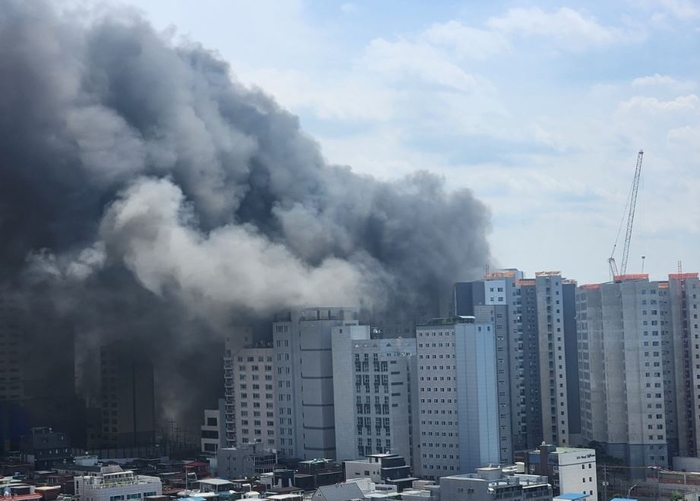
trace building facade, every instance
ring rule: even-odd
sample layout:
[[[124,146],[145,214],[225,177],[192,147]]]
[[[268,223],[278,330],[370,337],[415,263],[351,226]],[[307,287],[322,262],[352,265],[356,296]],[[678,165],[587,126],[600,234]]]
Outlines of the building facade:
[[[80,501],[131,501],[142,500],[149,496],[158,496],[162,494],[162,486],[160,478],[135,474],[129,470],[124,470],[116,465],[102,467],[100,473],[94,475],[76,476],[74,480],[75,484],[75,496]]]
[[[253,443],[259,443],[270,448],[274,448],[277,442],[276,409],[276,379],[274,363],[274,350],[269,347],[252,347],[240,349],[233,357],[233,396],[237,410],[234,421],[237,446]]]
[[[598,500],[596,457],[596,450],[584,448],[558,447],[551,445],[542,445],[536,450],[530,451],[527,456],[527,468],[529,473],[546,476],[552,486],[554,496],[570,493],[582,493],[588,495],[589,500]]]
[[[439,484],[439,500],[493,501],[505,499],[516,501],[552,501],[552,489],[545,476],[521,474],[504,474],[500,467],[486,467],[477,469],[475,473],[457,475],[442,477]]]
[[[496,356],[496,342],[492,324],[477,324],[475,317],[453,317],[433,320],[417,327],[417,371],[418,383],[417,414],[419,434],[417,442],[418,465],[417,474],[427,478],[436,478],[457,473],[470,472],[481,466],[500,463],[498,404]]]
[[[577,357],[575,310],[575,282],[562,278],[560,272],[537,272],[534,279],[526,279],[522,271],[514,269],[505,269],[486,274],[484,280],[455,284],[453,301],[456,315],[475,315],[478,322],[490,322],[494,325],[497,347],[497,362],[501,464],[510,464],[513,459],[513,452],[533,448],[545,440],[567,445],[578,438],[580,434]]]
[[[667,340],[669,335],[668,312],[668,284],[649,281],[647,275],[626,275],[615,282],[580,286],[576,297],[579,344],[579,367],[581,387],[582,437],[584,441],[597,441],[605,444],[608,454],[619,457],[632,467],[665,467],[669,461],[667,438],[667,428],[675,414],[675,384],[669,384],[668,371],[674,354]]]
[[[200,428],[201,438],[201,452],[208,455],[216,454],[217,450],[226,446],[225,423],[225,399],[219,399],[217,409],[204,409],[204,421]]]
[[[234,379],[234,369],[238,352],[245,347],[251,345],[253,341],[253,331],[251,327],[245,326],[235,326],[225,339],[224,356],[224,379],[225,421],[226,447],[235,447],[238,443],[236,432],[237,414],[238,409],[235,396],[237,387],[240,383]]]
[[[101,435],[103,445],[121,447],[146,446],[155,444],[155,389],[153,365],[142,353],[134,352],[132,345],[125,342],[114,342],[100,347],[100,371],[102,426]]]
[[[412,394],[416,388],[411,379],[415,377],[416,339],[371,339],[370,326],[360,325],[332,327],[332,361],[333,375],[335,427],[336,459],[343,460],[362,458],[375,454],[392,452],[404,457],[411,463],[413,443]]]
[[[278,315],[273,325],[273,344],[277,383],[277,401],[278,423],[277,449],[282,457],[305,459],[324,458],[334,459],[336,455],[332,346],[332,328],[358,326],[358,308],[333,308],[309,308]]]
[[[669,453],[670,457],[697,457],[700,453],[698,442],[700,438],[700,318],[700,283],[697,273],[678,273],[669,275],[667,294],[669,328],[664,330],[668,334],[665,340],[673,355],[669,360],[667,373],[672,376],[675,389],[675,428],[671,419],[667,419]]]

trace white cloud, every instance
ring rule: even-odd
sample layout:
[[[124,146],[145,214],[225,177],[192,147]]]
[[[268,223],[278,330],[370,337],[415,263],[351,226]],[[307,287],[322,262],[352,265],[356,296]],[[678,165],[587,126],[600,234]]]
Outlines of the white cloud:
[[[638,110],[653,114],[689,110],[693,110],[697,108],[700,100],[696,94],[690,94],[689,95],[679,96],[671,100],[661,100],[655,97],[639,96],[635,96],[619,104],[621,110]]]
[[[633,0],[632,4],[647,10],[658,11],[669,14],[674,17],[682,20],[695,19],[700,17],[700,7],[696,1],[690,0]]]
[[[437,23],[432,25],[418,36],[418,40],[429,44],[446,48],[454,51],[457,56],[478,59],[485,59],[510,49],[509,40],[502,33],[467,26],[455,20],[443,23]]]
[[[633,79],[631,85],[636,88],[654,89],[667,90],[677,92],[686,92],[696,88],[696,84],[692,82],[680,80],[667,75],[662,75],[656,72],[656,74]]]
[[[359,10],[358,9],[357,5],[353,3],[345,3],[341,5],[340,9],[343,14],[350,15],[355,13]]]
[[[463,70],[460,66],[450,59],[448,55],[436,48],[426,44],[412,42],[402,38],[392,43],[383,39],[375,39],[366,47],[364,56],[361,62],[363,68],[380,73],[392,78],[418,78],[425,83],[435,84],[463,91],[473,91],[478,85],[477,78]]]
[[[343,121],[366,120],[384,121],[390,119],[394,113],[395,101],[402,94],[398,90],[378,85],[362,75],[333,74],[329,72],[321,75],[306,71],[271,68],[250,68],[240,72],[247,84],[259,86],[276,98],[280,104],[297,112],[307,109],[320,118],[326,120],[334,119]]]
[[[628,40],[631,36],[619,28],[602,26],[593,17],[585,17],[578,11],[568,8],[563,8],[551,13],[546,12],[539,8],[512,8],[505,15],[491,18],[487,23],[490,28],[507,35],[528,37],[539,36],[545,37],[557,44],[555,48],[563,48],[578,51],[591,47],[605,46],[616,42]]]

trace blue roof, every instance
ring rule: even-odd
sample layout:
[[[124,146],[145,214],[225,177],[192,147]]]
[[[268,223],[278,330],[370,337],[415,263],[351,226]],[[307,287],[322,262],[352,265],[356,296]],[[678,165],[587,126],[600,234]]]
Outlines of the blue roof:
[[[590,496],[589,494],[581,493],[563,493],[554,497],[557,499],[574,500],[578,500],[586,498]],[[624,501],[621,499],[619,499],[615,501]]]

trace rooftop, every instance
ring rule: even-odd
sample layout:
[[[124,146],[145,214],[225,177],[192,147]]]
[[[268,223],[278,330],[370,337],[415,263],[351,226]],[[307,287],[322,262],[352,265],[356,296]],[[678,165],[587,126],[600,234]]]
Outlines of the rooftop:
[[[471,324],[475,323],[475,316],[454,316],[452,317],[434,318],[418,326],[419,327],[437,326],[463,324]]]
[[[32,501],[41,499],[42,495],[38,493],[33,494],[28,494],[8,496],[0,496],[0,501]]]
[[[590,496],[588,495],[590,494],[580,493],[563,493],[555,497],[555,499],[559,499],[570,500],[572,501],[584,499]]]
[[[209,478],[201,480],[198,481],[200,484],[213,485],[217,486],[230,484],[232,483],[228,480],[217,478]]]

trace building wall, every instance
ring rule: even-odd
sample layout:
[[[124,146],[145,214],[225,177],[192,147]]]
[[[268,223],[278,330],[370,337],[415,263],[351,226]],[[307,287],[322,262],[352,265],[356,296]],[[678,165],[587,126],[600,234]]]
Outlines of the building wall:
[[[537,297],[535,280],[521,280],[518,289],[520,297],[519,313],[521,321],[522,345],[522,375],[524,395],[521,399],[519,427],[514,425],[514,448],[521,451],[533,448],[539,445],[543,440],[540,377],[540,356],[537,311]]]
[[[274,350],[270,347],[250,348],[241,348],[233,357],[234,399],[236,403],[235,434],[239,446],[250,443],[260,443],[267,447],[275,447],[276,443],[277,428],[276,419],[276,382],[274,362]]]
[[[562,280],[562,302],[564,317],[564,336],[566,368],[567,411],[569,432],[569,445],[579,445],[581,441],[581,415],[578,361],[578,350],[576,316],[576,282],[572,280]]]
[[[559,452],[556,454],[557,460],[560,493],[585,493],[591,496],[589,499],[594,500],[598,499],[597,482],[596,454],[594,449],[574,449],[566,452]]]
[[[670,435],[672,431],[676,446],[669,451],[669,455],[688,456],[697,456],[699,452],[698,442],[700,435],[700,321],[700,286],[697,273],[685,274],[670,274],[668,288],[669,334],[668,345],[672,353],[669,370],[674,378],[676,418],[676,428],[673,430],[673,424],[667,417],[667,427]],[[671,446],[672,437],[669,437],[669,446]]]
[[[24,385],[22,375],[21,344],[21,332],[19,324],[17,303],[13,296],[0,291],[0,401],[7,400],[18,401],[24,397]],[[2,450],[2,443],[0,443],[0,450]]]
[[[477,323],[492,325],[494,330],[495,348],[493,356],[495,364],[497,383],[496,393],[497,397],[497,409],[498,431],[500,464],[512,464],[513,458],[512,407],[519,408],[519,393],[520,381],[515,378],[511,377],[511,365],[515,362],[509,357],[511,353],[509,339],[509,314],[507,305],[486,305],[475,307],[476,319]],[[517,374],[517,365],[514,365]]]
[[[535,279],[536,284],[540,372],[540,384],[542,423],[543,436],[545,441],[561,445],[569,445],[568,406],[564,328],[564,311],[562,287],[562,278],[560,272],[538,272]]]
[[[492,325],[471,323],[445,323],[417,327],[417,372],[419,387],[417,413],[420,435],[416,441],[420,455],[417,474],[429,478],[436,478],[461,472],[472,471],[483,464],[500,462],[499,453],[495,356],[495,344]],[[474,355],[480,353],[482,360],[476,361]]]
[[[273,324],[273,344],[277,368],[279,425],[278,448],[282,456],[304,459],[325,458],[336,458],[335,439],[333,376],[331,340],[332,327],[357,325],[358,310],[354,308],[310,308],[291,312],[279,318]]]
[[[381,463],[377,462],[373,463],[365,461],[344,461],[345,473],[345,478],[347,482],[356,478],[361,478],[365,477],[370,478],[372,482],[379,483],[382,481],[381,476]]]
[[[416,339],[371,339],[369,326],[337,326],[332,329],[333,371],[334,394],[343,396],[335,399],[336,458],[340,460],[365,457],[370,454],[389,452],[399,454],[411,462],[413,431],[412,427],[411,390],[411,373],[415,366]]]
[[[496,343],[492,324],[457,324],[455,328],[455,351],[457,390],[457,405],[459,437],[459,463],[461,472],[471,472],[482,466],[500,462],[499,391],[496,366]]]
[[[580,371],[583,390],[581,400],[584,411],[582,426],[583,439],[599,441],[607,445],[608,453],[620,457],[632,466],[667,466],[669,459],[667,440],[667,403],[675,408],[675,384],[664,371],[668,370],[671,350],[668,334],[667,316],[668,306],[666,287],[643,277],[634,276],[621,281],[580,288],[577,301],[581,366]]]
[[[201,427],[201,452],[209,454],[215,454],[218,449],[226,446],[225,425],[225,414],[224,410],[225,404],[225,399],[219,399],[219,409],[208,409],[204,410],[204,423]]]
[[[155,444],[155,389],[153,365],[142,353],[133,352],[131,344],[124,342],[115,342],[100,347],[100,371],[103,444],[114,446],[139,446]]]
[[[606,418],[607,412],[605,375],[603,326],[602,315],[601,290],[599,286],[589,286],[577,290],[577,319],[580,393],[581,403],[581,433],[583,442],[591,442],[596,436],[598,441],[607,442],[607,431]]]
[[[117,467],[107,467],[106,470],[119,469],[115,472],[93,476],[81,476],[75,477],[75,494],[80,501],[129,501],[143,500],[146,496],[162,495],[162,486],[160,478],[140,475],[135,475],[130,471],[122,471]]]
[[[236,435],[236,423],[239,415],[239,411],[235,397],[235,390],[239,384],[234,377],[235,358],[240,350],[252,343],[253,339],[253,333],[252,328],[245,326],[235,326],[225,339],[224,364],[224,387],[225,413],[226,447],[235,447],[238,443],[238,439]]]

